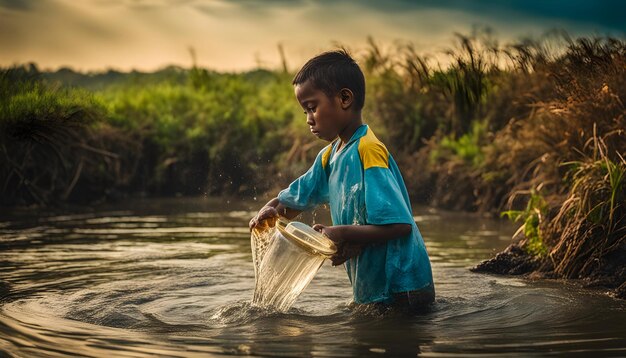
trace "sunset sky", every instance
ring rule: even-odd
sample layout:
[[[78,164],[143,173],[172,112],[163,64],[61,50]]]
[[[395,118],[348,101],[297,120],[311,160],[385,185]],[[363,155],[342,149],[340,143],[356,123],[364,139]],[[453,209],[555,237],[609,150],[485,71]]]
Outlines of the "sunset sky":
[[[369,34],[380,44],[390,44],[395,40],[412,42],[420,52],[437,55],[451,44],[454,32],[469,33],[473,26],[490,26],[503,43],[528,35],[537,36],[552,28],[564,29],[573,35],[599,35],[610,34],[623,37],[626,31],[625,1],[499,0],[388,0],[384,1],[274,0],[257,1],[247,0],[0,0],[0,67],[18,63],[33,62],[46,69],[68,66],[78,70],[132,69],[153,70],[172,64],[188,67],[191,63],[190,46],[195,49],[199,65],[222,71],[238,71],[258,67],[275,68],[279,66],[278,42],[283,45],[289,67],[293,69],[316,53],[332,48],[335,42],[355,49],[362,48]]]

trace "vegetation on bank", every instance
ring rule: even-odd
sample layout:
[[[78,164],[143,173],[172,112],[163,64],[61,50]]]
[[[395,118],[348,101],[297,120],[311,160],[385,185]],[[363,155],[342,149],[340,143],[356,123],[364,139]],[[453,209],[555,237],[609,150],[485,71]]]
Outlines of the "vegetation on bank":
[[[251,195],[269,188],[270,177],[279,168],[288,166],[283,159],[296,138],[303,138],[306,132],[294,124],[295,108],[287,74],[261,70],[240,74],[219,74],[199,69],[185,70],[171,67],[154,77],[128,74],[123,82],[113,75],[109,86],[100,90],[88,90],[89,79],[81,79],[85,87],[65,86],[54,79],[54,74],[41,73],[32,65],[4,69],[0,75],[0,83],[3,93],[0,103],[2,146],[0,150],[2,205],[52,205],[67,201],[86,203],[128,195],[197,195],[234,194]],[[101,86],[104,74],[93,78],[93,82]]]
[[[364,119],[374,127],[398,161],[414,201],[451,209],[501,213],[520,223],[519,242],[496,260],[481,266],[485,270],[520,273],[537,271],[557,277],[593,278],[593,282],[617,288],[618,295],[625,293],[626,229],[626,132],[626,44],[621,38],[572,38],[558,31],[510,44],[500,44],[490,31],[478,31],[466,36],[458,34],[448,53],[450,63],[445,67],[418,53],[410,43],[384,49],[371,39],[367,48],[353,51],[366,73],[367,89]],[[202,195],[233,194],[253,196],[282,187],[305,170],[324,143],[310,137],[290,83],[293,73],[283,70],[257,70],[240,73],[219,73],[194,66],[190,69],[170,67],[154,73],[122,73],[80,74],[67,69],[43,73],[32,65],[7,68],[0,70],[0,205],[47,205],[68,201],[85,203],[128,195]]]

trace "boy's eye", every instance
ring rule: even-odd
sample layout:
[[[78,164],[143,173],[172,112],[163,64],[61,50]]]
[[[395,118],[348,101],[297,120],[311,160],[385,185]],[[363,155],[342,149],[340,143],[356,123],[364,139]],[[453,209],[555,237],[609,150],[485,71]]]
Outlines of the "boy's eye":
[[[307,114],[307,111],[311,111],[312,113],[314,111],[316,107],[307,107],[305,111],[304,110],[304,114]]]

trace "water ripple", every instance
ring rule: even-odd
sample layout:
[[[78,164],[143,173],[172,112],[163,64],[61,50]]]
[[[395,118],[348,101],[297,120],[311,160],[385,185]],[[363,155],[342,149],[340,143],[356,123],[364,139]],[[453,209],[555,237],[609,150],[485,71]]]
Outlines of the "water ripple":
[[[245,206],[217,212],[201,212],[197,206],[181,200],[177,206],[171,202],[153,207],[168,208],[147,212],[133,209],[111,210],[5,219],[0,226],[0,356],[89,356],[100,357],[191,356],[223,355],[363,357],[368,356],[515,356],[569,355],[626,356],[626,305],[603,294],[560,282],[539,281],[472,273],[467,268],[508,244],[508,237],[515,229],[501,222],[416,208],[416,217],[430,253],[438,296],[431,312],[412,318],[351,303],[351,289],[344,268],[325,264],[292,309],[284,313],[265,310],[250,304],[254,280],[247,221],[254,213]]]

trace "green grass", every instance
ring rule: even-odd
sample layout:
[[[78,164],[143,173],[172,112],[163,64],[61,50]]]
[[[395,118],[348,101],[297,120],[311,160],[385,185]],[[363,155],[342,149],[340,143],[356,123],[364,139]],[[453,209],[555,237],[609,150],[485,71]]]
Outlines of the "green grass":
[[[525,210],[509,210],[501,213],[501,217],[506,217],[515,222],[522,222],[520,229],[523,232],[525,240],[523,247],[528,253],[534,256],[544,258],[548,253],[548,249],[544,241],[544,236],[541,229],[541,224],[545,219],[548,208],[547,204],[543,197],[536,191],[532,190],[527,204]]]

